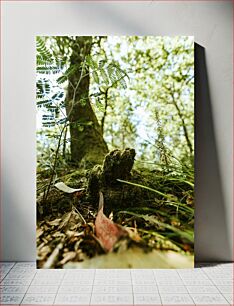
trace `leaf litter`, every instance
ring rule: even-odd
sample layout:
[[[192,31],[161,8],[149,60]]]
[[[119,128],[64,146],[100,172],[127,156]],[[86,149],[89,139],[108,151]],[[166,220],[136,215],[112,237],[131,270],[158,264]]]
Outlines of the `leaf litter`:
[[[134,267],[138,268],[142,267],[142,262],[148,262],[148,267],[166,267],[168,268],[173,266],[172,259],[179,263],[184,260],[184,266],[191,266],[193,255],[191,247],[188,243],[184,243],[181,248],[180,244],[174,243],[153,229],[152,224],[157,225],[160,230],[165,230],[162,216],[161,221],[153,222],[147,214],[143,215],[126,211],[119,211],[118,218],[114,218],[117,223],[113,221],[113,212],[110,213],[108,218],[104,213],[104,200],[103,193],[99,191],[99,206],[98,210],[84,205],[81,201],[78,206],[72,205],[70,210],[60,215],[55,218],[53,214],[38,222],[36,235],[37,239],[37,264],[38,268],[66,268],[109,267],[116,267],[129,268]],[[70,188],[63,183],[58,186],[61,192],[73,194],[84,190],[84,188]],[[169,229],[176,230],[177,223],[175,219]],[[174,255],[170,257],[168,252],[172,252]],[[141,226],[142,221],[144,226]]]

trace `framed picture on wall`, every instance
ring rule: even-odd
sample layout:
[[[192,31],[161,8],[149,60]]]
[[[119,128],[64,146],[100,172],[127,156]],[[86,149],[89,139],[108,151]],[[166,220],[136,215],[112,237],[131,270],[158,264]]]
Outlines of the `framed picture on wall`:
[[[192,268],[194,263],[194,38],[189,36],[37,36],[36,43],[37,165],[37,268]]]

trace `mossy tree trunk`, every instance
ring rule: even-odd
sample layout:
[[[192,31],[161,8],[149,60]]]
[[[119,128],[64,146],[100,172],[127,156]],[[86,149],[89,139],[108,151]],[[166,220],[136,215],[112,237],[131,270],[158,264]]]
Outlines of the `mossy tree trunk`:
[[[92,45],[92,37],[85,36],[81,37],[77,37],[75,41],[70,59],[70,67],[77,65],[78,69],[69,77],[69,82],[66,100],[66,111],[69,121],[71,141],[71,162],[78,163],[84,160],[89,163],[101,163],[108,150],[107,146],[104,140],[101,127],[90,103],[89,96],[90,75],[89,74],[88,68],[84,68],[84,58],[90,54]]]

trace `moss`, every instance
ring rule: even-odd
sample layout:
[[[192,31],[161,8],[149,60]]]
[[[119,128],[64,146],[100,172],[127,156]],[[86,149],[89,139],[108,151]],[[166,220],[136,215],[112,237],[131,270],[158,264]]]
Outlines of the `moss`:
[[[103,167],[103,177],[105,184],[106,185],[110,185],[117,184],[117,179],[126,179],[130,177],[130,173],[132,169],[134,163],[134,159],[136,154],[134,149],[130,149],[128,148],[122,151],[117,149],[107,154],[104,160]]]
[[[103,184],[102,179],[102,166],[100,165],[95,165],[90,171],[88,177],[88,186],[87,190],[90,196],[95,199],[98,197],[99,190],[101,190]]]
[[[130,196],[132,201],[132,195],[129,189],[133,190],[133,188],[122,184],[117,181],[117,179],[126,179],[131,180],[131,171],[134,164],[135,153],[136,154],[134,149],[128,148],[122,151],[118,149],[112,151],[106,155],[102,166],[98,165],[94,166],[89,172],[88,187],[87,191],[92,202],[97,205],[99,196],[97,192],[101,191],[103,192],[105,201],[105,207],[108,212],[115,209],[117,207],[121,207],[123,203],[127,203],[126,197]]]

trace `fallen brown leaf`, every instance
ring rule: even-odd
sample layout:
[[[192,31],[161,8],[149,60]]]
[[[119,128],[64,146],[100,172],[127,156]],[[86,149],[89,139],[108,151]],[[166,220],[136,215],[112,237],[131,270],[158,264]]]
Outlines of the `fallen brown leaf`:
[[[58,228],[58,230],[65,230],[63,231],[72,230],[76,230],[76,228],[82,225],[84,221],[80,214],[79,214],[73,210],[72,211],[64,214],[61,220],[60,224]]]
[[[77,255],[77,253],[75,252],[68,252],[63,255],[64,258],[60,261],[61,266],[62,265],[63,265],[69,261],[74,260]]]
[[[103,212],[104,200],[102,192],[100,192],[99,195],[99,209],[95,222],[95,229],[97,238],[99,239],[103,247],[106,251],[111,251],[116,242],[122,237],[126,236],[127,234],[126,230],[124,228],[107,218]]]
[[[42,228],[37,228],[36,233],[36,238],[38,239],[44,232]]]
[[[48,245],[44,245],[46,246],[43,246],[40,250],[37,255],[37,260],[42,260],[46,258],[49,253],[51,253],[51,249]]]
[[[60,224],[61,220],[61,218],[57,218],[57,219],[52,220],[54,221],[47,221],[47,224],[51,226],[58,226]]]

